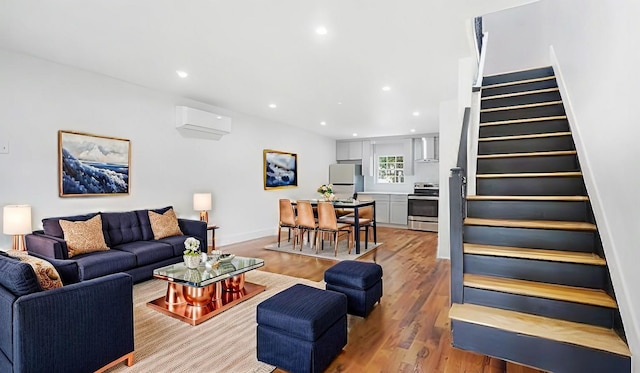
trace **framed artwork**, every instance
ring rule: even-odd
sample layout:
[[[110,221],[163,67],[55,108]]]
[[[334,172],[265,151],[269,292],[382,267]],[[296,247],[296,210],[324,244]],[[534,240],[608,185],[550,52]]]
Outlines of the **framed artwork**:
[[[263,159],[264,190],[298,187],[297,172],[297,154],[273,150],[272,150],[263,150]]]
[[[59,193],[60,197],[108,196],[123,195],[129,195],[130,179],[130,141],[125,139],[60,130],[58,134]]]

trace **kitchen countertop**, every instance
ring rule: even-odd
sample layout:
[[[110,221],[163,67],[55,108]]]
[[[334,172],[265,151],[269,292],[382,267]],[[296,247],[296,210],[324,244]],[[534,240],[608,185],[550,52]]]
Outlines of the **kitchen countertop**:
[[[409,192],[390,192],[374,191],[372,192],[366,191],[364,192],[358,192],[358,194],[366,194],[385,195],[405,195],[412,194]]]

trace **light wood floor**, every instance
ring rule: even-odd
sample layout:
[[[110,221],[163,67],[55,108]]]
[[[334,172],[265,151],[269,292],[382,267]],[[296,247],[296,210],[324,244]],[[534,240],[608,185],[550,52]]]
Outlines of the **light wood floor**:
[[[450,261],[436,259],[437,237],[435,233],[378,227],[378,241],[385,243],[377,248],[376,262],[383,267],[383,298],[366,319],[355,317],[350,318],[348,344],[340,355],[335,359],[326,372],[402,372],[425,373],[437,372],[456,373],[501,373],[506,371],[528,373],[539,372],[485,356],[459,350],[451,347],[450,323],[448,318]],[[237,255],[263,258],[266,264],[260,270],[318,281],[322,280],[324,271],[336,262],[327,260],[266,250],[262,247],[277,241],[275,236],[217,248]],[[373,261],[373,252],[358,260]]]

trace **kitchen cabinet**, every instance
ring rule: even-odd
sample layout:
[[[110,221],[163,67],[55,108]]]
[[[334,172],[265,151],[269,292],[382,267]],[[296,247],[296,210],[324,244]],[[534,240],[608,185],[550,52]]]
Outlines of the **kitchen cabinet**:
[[[408,207],[408,202],[407,195],[390,195],[389,216],[389,222],[392,224],[407,225]]]
[[[336,142],[336,160],[358,160],[362,159],[363,155],[363,141],[344,141],[342,142]]]
[[[383,224],[393,224],[405,226],[407,225],[408,206],[407,198],[407,194],[368,193],[358,193],[358,198],[362,200],[376,200],[376,222]]]

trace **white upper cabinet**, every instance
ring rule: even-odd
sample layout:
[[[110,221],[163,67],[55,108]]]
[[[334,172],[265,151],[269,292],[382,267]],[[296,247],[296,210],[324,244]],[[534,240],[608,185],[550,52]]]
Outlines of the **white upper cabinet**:
[[[336,160],[358,160],[363,159],[363,141],[345,141],[343,142],[336,142]]]

